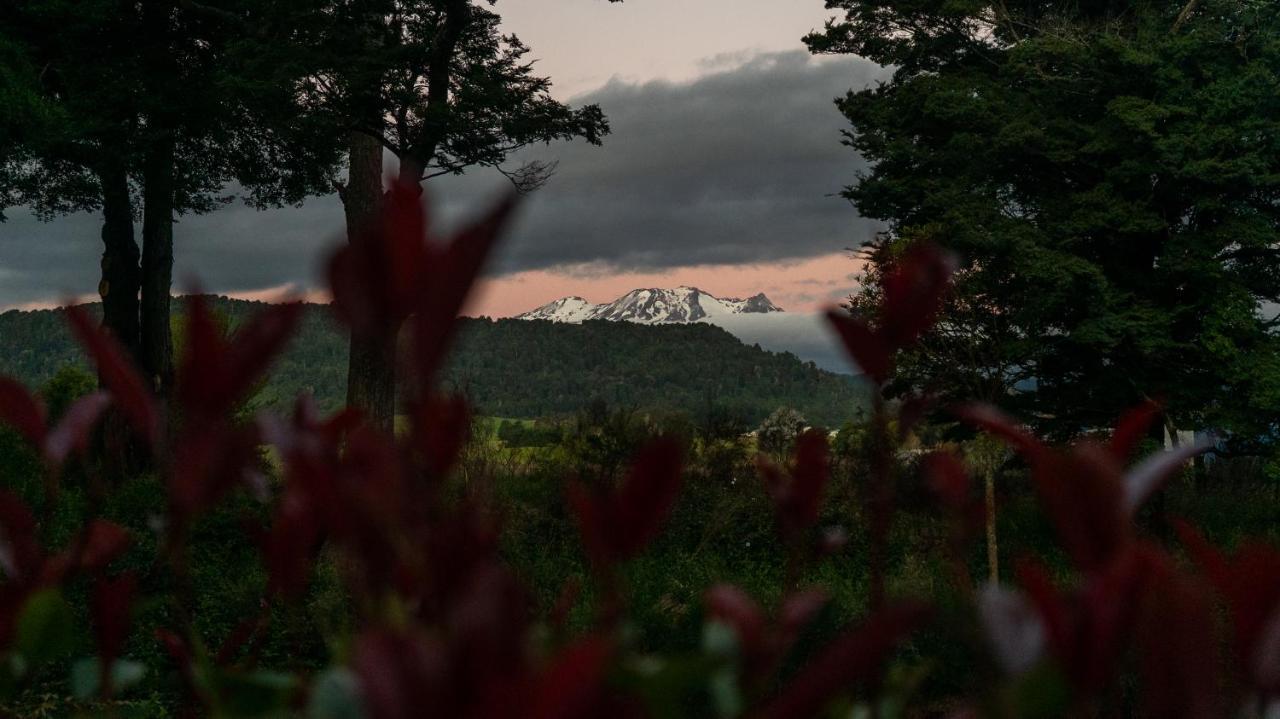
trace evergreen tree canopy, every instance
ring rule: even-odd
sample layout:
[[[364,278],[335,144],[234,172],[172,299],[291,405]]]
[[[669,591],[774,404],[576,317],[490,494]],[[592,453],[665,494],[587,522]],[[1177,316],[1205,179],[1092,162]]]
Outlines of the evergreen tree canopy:
[[[827,7],[842,12],[806,42],[817,53],[851,53],[897,68],[891,82],[851,93],[837,103],[853,125],[845,140],[873,165],[846,193],[864,216],[888,221],[890,230],[869,249],[873,281],[910,242],[930,240],[955,250],[964,262],[948,316],[921,349],[902,359],[899,389],[940,380],[932,389],[966,395],[975,388],[1062,436],[1097,427],[1144,398],[1163,400],[1176,427],[1226,430],[1240,444],[1275,441],[1280,405],[1280,366],[1275,329],[1280,278],[1280,14],[1264,0],[1123,0],[992,2],[985,0],[829,0]]]
[[[333,127],[358,131],[374,138],[411,169],[401,175],[405,181],[461,172],[471,166],[486,166],[502,170],[524,190],[545,179],[548,168],[542,165],[506,170],[502,165],[511,152],[531,144],[580,138],[597,145],[610,129],[598,105],[571,108],[550,96],[551,79],[535,74],[528,47],[516,35],[502,32],[494,0],[278,0],[275,11],[294,17],[291,55],[304,57],[305,76],[297,84],[305,111],[330,119]]]

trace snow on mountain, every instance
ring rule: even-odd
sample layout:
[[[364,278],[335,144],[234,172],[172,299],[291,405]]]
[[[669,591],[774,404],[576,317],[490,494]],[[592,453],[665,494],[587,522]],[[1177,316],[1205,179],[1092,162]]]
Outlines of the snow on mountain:
[[[783,312],[762,293],[745,299],[716,297],[695,287],[682,286],[672,289],[636,289],[609,303],[594,305],[579,297],[565,297],[516,317],[520,319],[539,319],[559,322],[576,323],[591,320],[627,321],[645,324],[683,323],[714,320],[731,315]]]
[[[572,296],[556,300],[536,309],[518,316],[518,318],[533,320],[537,319],[573,323],[578,323],[591,318],[598,306],[590,303],[582,297]]]

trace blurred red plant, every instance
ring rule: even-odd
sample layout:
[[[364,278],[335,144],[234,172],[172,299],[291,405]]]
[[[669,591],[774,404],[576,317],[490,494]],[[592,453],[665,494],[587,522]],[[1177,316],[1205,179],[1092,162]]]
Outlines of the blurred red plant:
[[[471,417],[465,401],[438,393],[434,383],[457,326],[456,319],[514,207],[509,199],[447,241],[432,237],[416,189],[393,184],[371,237],[338,250],[328,267],[335,312],[356,330],[411,329],[402,393],[409,424],[400,434],[377,429],[352,409],[322,418],[304,396],[289,418],[240,419],[236,411],[301,321],[301,304],[269,307],[228,338],[219,331],[202,297],[188,298],[187,338],[172,407],[161,407],[117,343],[77,307],[66,310],[72,329],[96,364],[105,390],[77,401],[52,428],[40,401],[14,380],[0,378],[0,417],[37,449],[48,468],[47,503],[57,502],[57,478],[69,455],[86,453],[109,402],[150,449],[166,487],[167,512],[157,566],[169,572],[171,591],[127,573],[96,580],[90,604],[98,655],[98,693],[109,698],[116,689],[113,670],[125,651],[134,597],[169,603],[171,625],[156,637],[176,663],[192,706],[217,714],[236,704],[236,693],[283,687],[282,714],[349,685],[364,712],[379,719],[418,716],[573,718],[647,716],[653,708],[642,684],[662,679],[641,670],[627,627],[624,567],[659,537],[682,488],[682,449],[672,437],[644,446],[617,487],[568,483],[565,490],[599,589],[596,617],[572,633],[566,618],[584,595],[566,591],[552,614],[557,637],[541,640],[526,589],[500,555],[501,518],[483,492],[451,491],[449,480],[467,440]],[[1200,446],[1163,453],[1125,469],[1159,409],[1150,404],[1123,419],[1109,442],[1051,448],[991,407],[962,407],[961,418],[1008,441],[1026,460],[1040,502],[1073,566],[1069,577],[1055,577],[1033,556],[1018,562],[1019,588],[957,584],[972,604],[1004,682],[1015,685],[1035,667],[1051,667],[1072,688],[1063,713],[1090,713],[1113,692],[1125,653],[1137,649],[1146,712],[1154,716],[1210,716],[1231,702],[1270,696],[1280,689],[1280,551],[1249,544],[1229,560],[1187,525],[1179,530],[1204,574],[1187,571],[1135,527],[1134,513]],[[788,465],[758,464],[789,566],[787,585],[774,610],[736,586],[715,585],[703,597],[708,618],[731,633],[734,648],[707,671],[707,682],[729,670],[742,693],[717,705],[729,716],[814,717],[853,695],[874,714],[886,699],[885,666],[899,646],[933,614],[928,606],[887,597],[887,540],[892,521],[896,447],[929,407],[927,399],[909,399],[894,410],[877,389],[867,458],[868,612],[790,670],[785,668],[804,631],[828,602],[821,589],[799,587],[801,569],[829,555],[832,543],[815,537],[831,472],[827,438],[817,430],[801,434]],[[270,520],[256,531],[267,576],[263,605],[298,601],[305,594],[322,552],[330,551],[351,605],[355,628],[335,666],[320,676],[264,679],[253,673],[253,649],[268,615],[249,617],[211,653],[191,620],[190,524],[239,487],[271,502]],[[0,650],[29,653],[17,630],[35,601],[81,574],[99,574],[130,545],[127,531],[92,514],[62,552],[46,556],[35,516],[14,494],[0,491]],[[909,249],[886,276],[875,316],[829,315],[851,358],[880,386],[891,377],[895,353],[911,345],[937,319],[955,262],[943,251],[923,244]],[[981,512],[960,459],[941,453],[925,462],[933,487],[955,521],[952,551],[959,558]],[[1211,585],[1230,607],[1236,654],[1248,697],[1226,697],[1204,660],[1214,653]],[[262,444],[279,452],[281,481],[261,482]],[[988,706],[985,693],[957,703],[974,714]]]

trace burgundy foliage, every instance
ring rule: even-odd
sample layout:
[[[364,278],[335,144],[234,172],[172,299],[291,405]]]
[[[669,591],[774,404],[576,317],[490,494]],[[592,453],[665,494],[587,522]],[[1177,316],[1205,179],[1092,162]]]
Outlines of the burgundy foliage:
[[[892,373],[895,352],[914,343],[924,331],[933,324],[941,308],[955,263],[951,256],[935,247],[923,244],[912,247],[887,273],[882,282],[882,300],[876,317],[853,316],[837,311],[830,311],[828,318],[850,355],[866,375],[879,382],[885,382]]]
[[[395,435],[372,427],[355,410],[322,417],[304,396],[288,418],[245,419],[236,412],[298,326],[301,304],[274,305],[226,338],[199,297],[190,300],[173,404],[163,408],[121,348],[78,307],[66,310],[74,333],[96,363],[105,391],[81,399],[51,428],[41,402],[13,380],[0,378],[0,418],[36,448],[55,479],[69,456],[87,454],[109,404],[147,445],[167,489],[162,546],[153,571],[175,589],[149,598],[135,573],[107,574],[107,568],[130,548],[129,532],[89,511],[81,531],[56,553],[45,550],[41,522],[15,494],[0,490],[0,650],[20,653],[18,625],[42,592],[93,576],[90,610],[104,696],[111,693],[108,671],[128,651],[131,607],[143,598],[171,603],[172,625],[156,634],[186,685],[192,713],[222,711],[251,680],[251,659],[274,606],[303,598],[322,552],[328,553],[350,598],[354,625],[334,668],[353,678],[355,699],[376,719],[422,716],[572,718],[648,716],[651,708],[626,623],[625,566],[659,538],[682,488],[682,451],[675,439],[661,438],[644,447],[616,487],[570,482],[565,488],[604,606],[590,623],[571,630],[567,618],[585,593],[571,582],[549,618],[555,637],[547,640],[526,589],[499,555],[502,519],[484,494],[449,484],[471,424],[465,401],[438,393],[434,383],[468,296],[514,207],[509,199],[451,239],[433,239],[416,188],[393,185],[369,238],[342,246],[328,266],[335,311],[354,330],[377,332],[410,328],[401,391],[409,425]],[[1017,587],[972,587],[957,564],[957,586],[971,600],[993,658],[1011,686],[1035,666],[1055,671],[1072,689],[1066,713],[1086,714],[1114,691],[1121,664],[1136,655],[1145,711],[1152,716],[1211,716],[1227,705],[1280,692],[1280,551],[1250,543],[1228,557],[1189,526],[1179,532],[1200,571],[1191,571],[1146,537],[1135,524],[1136,509],[1202,447],[1181,448],[1132,465],[1136,447],[1160,412],[1150,404],[1124,418],[1107,444],[1089,441],[1063,448],[1049,446],[991,407],[960,408],[962,419],[1007,441],[1025,460],[1042,507],[1073,566],[1069,576],[1053,576],[1035,556],[1017,562]],[[928,407],[926,399],[903,402],[896,436],[889,431],[892,408],[878,395],[871,446],[869,611],[788,670],[801,636],[828,601],[821,589],[799,586],[800,570],[844,543],[838,529],[817,537],[830,473],[828,439],[817,430],[804,433],[785,467],[760,461],[760,473],[792,571],[784,594],[774,606],[726,584],[705,593],[705,615],[733,633],[740,716],[818,717],[839,699],[877,708],[886,691],[886,667],[909,636],[935,614],[927,605],[886,598],[884,552],[892,510],[893,449]],[[262,612],[220,643],[200,636],[190,619],[189,560],[192,522],[239,489],[270,503],[270,520],[254,530],[268,575]],[[938,317],[953,263],[945,253],[923,244],[908,251],[884,278],[881,305],[873,317],[829,316],[852,359],[879,384],[889,380],[896,353],[915,341]],[[945,511],[956,520],[956,551],[972,539],[983,515],[962,461],[939,453],[926,461],[926,474]],[[1218,682],[1214,609],[1219,598],[1229,610],[1235,682]],[[323,676],[296,676],[284,708],[302,706]],[[263,481],[263,444],[280,457],[280,481]],[[957,700],[956,714],[978,713],[987,699]]]

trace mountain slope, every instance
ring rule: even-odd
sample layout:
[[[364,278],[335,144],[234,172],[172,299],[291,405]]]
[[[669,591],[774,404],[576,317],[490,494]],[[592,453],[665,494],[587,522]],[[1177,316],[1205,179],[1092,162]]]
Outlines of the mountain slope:
[[[761,293],[746,299],[719,298],[695,287],[682,286],[672,289],[649,288],[633,290],[609,303],[594,305],[582,298],[574,296],[559,299],[516,317],[528,320],[538,319],[558,322],[575,323],[591,320],[625,321],[646,324],[684,323],[714,320],[728,315],[780,312],[784,311]]]
[[[852,417],[865,399],[864,387],[854,378],[826,372],[787,353],[774,353],[744,344],[723,329],[706,323],[645,325],[629,322],[586,321],[578,324],[514,320],[463,319],[456,350],[442,377],[445,386],[468,395],[478,411],[493,416],[528,418],[571,415],[599,399],[618,407],[682,412],[697,418],[712,409],[725,410],[756,423],[780,406],[793,406],[815,423],[835,426]],[[328,411],[339,407],[345,394],[347,345],[344,333],[330,321],[327,307],[310,305],[298,335],[279,361],[256,401],[264,405],[286,407],[299,392],[312,392],[320,406]],[[0,370],[38,388],[64,364],[85,362],[83,356],[71,340],[59,311],[19,312],[0,313]],[[234,328],[262,304],[217,298],[211,304]]]

